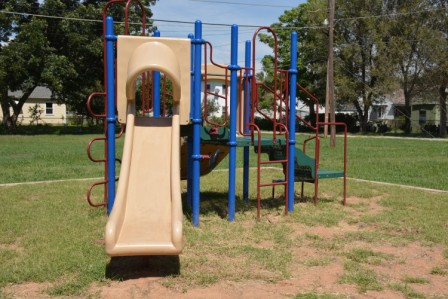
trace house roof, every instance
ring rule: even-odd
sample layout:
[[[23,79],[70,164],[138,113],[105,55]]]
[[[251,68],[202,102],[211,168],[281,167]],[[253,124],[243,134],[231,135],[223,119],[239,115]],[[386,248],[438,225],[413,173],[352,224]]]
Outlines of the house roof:
[[[396,90],[390,94],[385,95],[385,98],[389,99],[394,105],[404,105],[405,103],[404,91],[402,89],[398,89]]]
[[[38,99],[51,99],[52,93],[50,89],[46,87],[42,86],[39,86],[35,88],[29,97],[29,98]],[[17,91],[13,91],[15,92],[8,91],[8,96],[10,96],[16,98],[21,98],[23,95],[23,91],[19,91],[21,90]]]
[[[435,91],[428,91],[424,93],[421,93],[413,97],[411,105],[424,104],[438,104],[438,95],[433,92]],[[402,89],[399,89],[390,94],[385,95],[385,98],[389,99],[396,106],[401,106],[405,105],[405,101],[404,92]]]

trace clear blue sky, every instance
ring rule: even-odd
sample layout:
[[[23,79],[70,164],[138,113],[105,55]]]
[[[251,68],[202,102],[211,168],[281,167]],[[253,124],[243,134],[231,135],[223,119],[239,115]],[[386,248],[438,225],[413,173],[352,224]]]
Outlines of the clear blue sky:
[[[285,11],[307,1],[305,0],[298,0],[294,1],[288,0],[179,0],[159,0],[155,6],[151,7],[154,19],[183,21],[192,22],[200,20],[204,23],[210,23],[248,25],[268,26],[277,21],[279,17]],[[203,38],[212,43],[213,47],[215,60],[225,64],[230,64],[230,26],[219,26],[203,25]],[[155,24],[161,32],[161,35],[167,37],[187,37],[188,33],[194,33],[194,24],[185,24],[171,23],[156,21]],[[240,65],[244,65],[244,44],[246,40],[251,40],[254,32],[257,28],[249,28],[239,27],[239,49],[238,60]],[[257,47],[257,61],[263,56],[272,53],[270,49],[258,42]]]

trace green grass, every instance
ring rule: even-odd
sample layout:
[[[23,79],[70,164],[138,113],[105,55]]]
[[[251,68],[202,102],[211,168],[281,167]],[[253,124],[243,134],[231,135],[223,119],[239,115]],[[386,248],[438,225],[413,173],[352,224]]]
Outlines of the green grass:
[[[95,177],[99,177],[103,175],[104,167],[104,163],[94,163],[89,160],[86,153],[87,145],[90,139],[100,135],[41,135],[25,136],[15,135],[13,136],[0,136],[0,142],[2,145],[0,157],[0,167],[2,171],[0,175],[0,183],[10,183],[65,179],[74,179]],[[101,159],[104,155],[101,141],[95,143],[92,149],[92,153],[95,158]],[[117,149],[118,155],[121,155],[122,139],[117,142]]]
[[[446,199],[446,194],[432,194],[427,192],[423,192],[401,189],[400,192],[395,192],[394,195],[380,201],[381,205],[387,208],[382,212],[377,214],[364,216],[362,221],[376,223],[381,223],[381,230],[386,233],[396,235],[400,235],[401,237],[411,241],[418,239],[422,239],[428,242],[443,244],[448,247],[448,234],[446,234],[446,223],[448,207],[448,202]],[[441,223],[445,223],[440,227]]]
[[[370,138],[348,138],[348,176],[356,178],[448,190],[448,185],[441,174],[448,168],[448,147],[445,141],[440,142],[427,140],[392,139]],[[59,179],[97,177],[102,175],[103,168],[102,163],[91,163],[86,156],[86,147],[89,140],[100,135],[42,135],[24,136],[16,135],[14,136],[0,136],[2,146],[0,158],[0,167],[4,170],[0,175],[0,183],[7,183]],[[328,146],[328,140],[321,140],[321,169],[342,169],[342,139],[338,138],[337,148],[333,149]],[[94,156],[100,158],[103,153],[102,145],[99,141],[93,148]],[[237,167],[242,167],[242,148],[237,148]],[[256,155],[251,147],[250,166],[256,166]],[[117,140],[117,156],[120,158],[123,138]],[[307,135],[300,134],[297,138],[299,148]],[[217,168],[224,169],[228,167],[228,157]],[[311,156],[313,152],[312,141],[308,146],[308,151]]]
[[[255,200],[246,206],[238,196],[236,220],[233,224],[226,221],[227,189],[226,184],[215,184],[226,180],[227,172],[215,172],[202,179],[201,224],[198,229],[191,226],[187,208],[184,231],[187,243],[179,261],[179,273],[164,272],[161,282],[164,286],[183,291],[196,286],[206,286],[224,281],[243,282],[247,280],[260,280],[270,283],[287,279],[294,275],[298,264],[313,267],[325,266],[339,256],[346,256],[347,262],[341,282],[356,285],[360,292],[384,289],[380,278],[369,266],[377,264],[376,259],[383,264],[389,262],[389,256],[366,248],[347,250],[345,244],[362,239],[378,241],[377,237],[367,234],[338,235],[330,238],[311,233],[299,233],[305,227],[337,227],[342,221],[346,222],[375,224],[377,234],[382,242],[391,240],[381,235],[407,240],[409,235],[400,230],[405,223],[411,233],[413,224],[419,226],[429,212],[434,217],[429,226],[421,228],[418,234],[413,234],[413,240],[425,241],[432,236],[439,236],[431,241],[448,247],[448,241],[443,236],[446,211],[444,196],[433,194],[425,200],[433,203],[422,209],[427,212],[421,213],[417,208],[421,203],[417,200],[427,193],[421,191],[411,192],[401,199],[410,205],[402,216],[397,210],[398,220],[393,222],[388,214],[402,207],[393,205],[394,199],[404,192],[400,189],[371,185],[367,193],[364,184],[352,183],[351,188],[352,195],[363,198],[382,193],[381,203],[388,208],[373,216],[352,215],[358,206],[343,208],[339,202],[340,192],[329,193],[316,207],[310,202],[296,202],[296,212],[283,217],[283,199],[269,199],[270,188],[262,188],[263,204],[261,221],[256,221]],[[90,182],[58,183],[4,187],[0,187],[0,203],[7,208],[0,219],[0,262],[4,271],[0,271],[0,286],[31,281],[40,282],[50,282],[50,287],[44,292],[57,296],[85,296],[88,288],[92,283],[124,279],[136,270],[112,272],[113,264],[104,254],[103,233],[106,218],[101,209],[92,209],[84,202],[85,191]],[[292,253],[294,249],[307,244],[319,251],[321,259],[297,260]],[[327,180],[321,187],[333,192],[340,183],[336,180]],[[166,263],[161,259],[154,266],[158,272],[166,268]],[[255,196],[255,187],[251,183],[250,196]],[[274,176],[279,172],[271,170],[265,174]],[[242,190],[239,183],[237,193]]]
[[[348,160],[348,176],[355,178],[409,185],[444,190],[448,190],[448,185],[442,173],[448,169],[448,141],[442,141],[401,139],[367,138],[348,138],[347,154]],[[337,137],[337,149],[330,148],[329,144],[329,140],[322,139],[321,144],[321,168],[326,169],[342,169],[343,145],[343,138]],[[313,153],[314,144],[310,143],[308,148],[310,153]],[[299,144],[303,137],[299,137]]]
[[[342,296],[338,296],[329,294],[325,294],[307,293],[300,293],[302,294],[298,294],[293,298],[298,299],[334,299],[343,298]]]
[[[333,260],[329,257],[321,257],[317,258],[314,258],[308,259],[304,261],[304,265],[305,265],[309,267],[316,267],[329,265],[332,261]]]
[[[341,283],[354,284],[358,287],[359,291],[363,293],[369,290],[379,291],[383,289],[383,287],[378,278],[376,273],[373,270],[360,265],[360,264],[352,262],[347,262],[344,264],[345,274],[341,278],[339,282]]]
[[[47,184],[0,188],[0,201],[2,206],[8,207],[6,212],[2,214],[0,221],[0,261],[3,269],[0,273],[0,286],[10,283],[20,283],[26,281],[44,282],[51,281],[55,283],[48,293],[70,295],[77,294],[89,286],[91,282],[104,280],[104,266],[107,260],[105,256],[102,240],[103,231],[106,219],[101,209],[89,209],[83,200],[85,184],[77,183],[65,183],[61,184]]]
[[[448,276],[448,265],[444,267],[438,266],[432,268],[430,274],[434,275],[447,276]]]
[[[416,291],[412,288],[406,283],[392,283],[388,286],[392,289],[397,291],[402,292],[405,297],[411,299],[411,298],[420,299],[426,298],[425,294],[420,293]]]
[[[429,283],[429,280],[427,278],[415,276],[411,276],[405,275],[402,279],[403,282],[407,284],[425,284]]]
[[[297,267],[323,267],[340,259],[345,261],[344,272],[339,281],[356,285],[360,293],[370,290],[380,291],[386,288],[399,291],[409,298],[420,298],[421,294],[413,291],[408,284],[425,283],[423,277],[404,277],[402,281],[385,285],[381,276],[372,267],[393,261],[394,257],[369,248],[370,244],[385,243],[399,247],[413,241],[430,246],[436,244],[445,248],[444,253],[448,259],[448,239],[446,223],[448,207],[447,195],[350,181],[348,188],[349,196],[359,198],[355,204],[349,201],[346,208],[341,207],[342,191],[342,180],[321,180],[318,207],[309,200],[314,188],[311,184],[306,184],[304,201],[296,200],[294,213],[284,216],[284,202],[281,188],[277,188],[275,200],[270,198],[271,188],[262,188],[262,221],[256,221],[256,203],[255,172],[252,170],[248,206],[242,200],[242,170],[237,170],[237,209],[235,223],[227,223],[227,171],[215,172],[201,179],[201,226],[195,229],[190,223],[190,211],[185,207],[184,231],[187,243],[179,260],[154,259],[151,264],[156,274],[163,270],[161,284],[182,291],[226,281],[243,282],[247,280],[271,283],[295,276]],[[107,218],[101,209],[91,209],[85,201],[85,193],[91,181],[86,181],[0,187],[0,204],[4,207],[0,221],[0,297],[6,295],[1,288],[8,285],[29,282],[48,282],[50,286],[44,292],[53,296],[87,296],[89,286],[111,280],[125,279],[136,269],[128,268],[129,259],[118,262],[126,270],[116,271],[116,261],[112,261],[104,254],[103,233]],[[2,144],[0,159],[0,183],[95,177],[102,175],[102,165],[89,162],[85,153],[86,144],[92,135],[42,135],[38,136],[0,136]],[[397,178],[373,165],[376,160],[367,159],[364,147],[369,147],[370,155],[378,157],[379,148],[392,146],[391,155],[396,158],[388,161],[388,166],[407,174],[413,184],[430,186],[428,181],[436,181],[440,175],[438,163],[446,168],[445,161],[433,153],[444,153],[445,142],[423,142],[392,140],[393,146],[385,139],[354,138],[349,140],[352,153],[349,175],[369,179],[369,176],[381,175],[380,180],[394,182]],[[314,227],[336,228],[342,223],[368,228],[327,237],[310,232]],[[300,246],[306,246],[319,252],[319,258],[299,258],[293,253],[300,250]],[[340,298],[331,295],[304,292],[295,296],[299,298]],[[433,159],[423,167],[418,160],[421,155],[407,147],[427,152]],[[263,179],[267,181],[281,176],[281,170],[263,170]],[[431,274],[446,277],[446,266],[432,267]],[[369,213],[372,198],[378,198],[377,203],[381,208],[377,213]],[[408,169],[411,159],[418,173],[428,177],[425,182]],[[337,161],[321,162],[328,168],[337,168]],[[338,150],[323,149],[329,152],[325,157],[335,157]],[[167,270],[166,264],[172,263],[180,272]],[[103,150],[99,146],[94,148],[94,154],[100,156]],[[361,248],[350,245],[357,242],[364,242]],[[406,155],[394,153],[400,148]],[[434,186],[441,190],[448,186]],[[241,152],[238,148],[239,164]],[[402,178],[401,184],[409,178]]]
[[[358,248],[354,248],[345,254],[346,257],[352,261],[359,263],[363,263],[375,265],[378,265],[385,261],[392,259],[393,257],[389,255],[383,254],[385,253],[375,252],[370,249]]]

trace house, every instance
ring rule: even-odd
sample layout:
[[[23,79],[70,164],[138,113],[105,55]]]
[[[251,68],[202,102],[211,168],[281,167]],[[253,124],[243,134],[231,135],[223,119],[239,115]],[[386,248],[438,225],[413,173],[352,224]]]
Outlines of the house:
[[[368,120],[371,122],[386,124],[391,127],[399,128],[403,126],[405,122],[405,100],[403,90],[398,90],[379,99],[374,100],[370,109],[369,110],[369,116]],[[417,133],[422,132],[426,126],[438,126],[440,123],[440,106],[438,100],[438,95],[430,92],[414,97],[411,104],[411,122],[412,132]]]
[[[207,64],[207,78],[205,78],[205,67],[206,66],[202,65],[202,69],[201,96],[201,102],[203,102],[204,96],[204,90],[207,94],[207,103],[209,110],[208,116],[211,117],[221,118],[226,112],[226,96],[228,100],[227,107],[227,111],[230,111],[230,86],[226,86],[230,84],[230,72],[227,73],[227,83],[225,72],[226,66],[222,65],[219,67],[215,65],[211,64]]]
[[[18,124],[27,125],[31,124],[33,120],[31,116],[31,109],[35,107],[40,114],[40,118],[37,123],[41,124],[62,125],[67,124],[67,112],[66,105],[57,101],[57,100],[52,98],[52,91],[46,87],[38,86],[33,91],[23,106],[18,118]],[[8,91],[8,96],[18,99],[23,95],[22,91],[9,92]],[[0,118],[4,117],[0,106]],[[12,108],[11,113],[12,115]]]
[[[368,112],[368,122],[380,122],[387,123],[393,121],[395,118],[395,105],[400,104],[399,102],[389,97],[381,97],[383,98],[374,99],[370,108]]]
[[[440,106],[436,97],[432,100],[426,100],[416,99],[411,107],[412,132],[421,132],[428,129],[424,127],[433,126],[440,126]]]

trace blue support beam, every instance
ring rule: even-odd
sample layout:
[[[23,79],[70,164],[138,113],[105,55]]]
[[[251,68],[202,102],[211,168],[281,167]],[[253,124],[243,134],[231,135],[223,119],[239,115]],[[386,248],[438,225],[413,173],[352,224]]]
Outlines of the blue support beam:
[[[187,203],[190,208],[192,208],[192,178],[193,162],[192,158],[193,150],[193,136],[188,136],[187,143]],[[194,45],[195,44],[191,43],[190,73],[190,119],[194,118],[192,115],[194,108],[194,68]],[[194,35],[190,33],[188,37],[192,42],[194,38]]]
[[[236,170],[236,146],[237,144],[236,139],[237,97],[237,72],[240,68],[237,63],[238,39],[238,26],[234,24],[231,28],[231,62],[228,68],[230,72],[230,125],[228,147],[229,145],[229,159],[228,202],[228,221],[234,221],[235,215],[235,208]]]
[[[245,44],[245,65],[246,69],[245,74],[244,95],[244,99],[243,103],[244,107],[240,107],[244,113],[243,120],[243,126],[244,134],[249,134],[249,126],[246,124],[250,121],[251,98],[251,93],[250,95],[251,87],[250,88],[251,80],[252,75],[250,70],[247,69],[251,67],[251,41],[247,40]],[[243,187],[243,198],[246,203],[248,203],[249,191],[249,147],[245,146],[243,150]]]
[[[295,195],[294,186],[294,169],[295,149],[296,139],[295,135],[296,123],[296,86],[298,70],[297,69],[297,33],[292,31],[291,36],[290,64],[289,75],[290,100],[289,109],[289,137],[288,160],[288,211],[292,212],[294,209],[294,199]]]
[[[160,96],[160,72],[158,71],[153,71],[153,99],[153,116],[155,117],[159,117],[161,116],[160,109],[160,103],[161,105]],[[160,37],[160,31],[155,29],[154,33],[154,37]]]
[[[198,20],[195,23],[195,29],[194,38],[192,42],[194,45],[194,88],[193,111],[192,115],[193,133],[192,158],[192,212],[192,220],[195,227],[199,226],[200,198],[200,164],[202,157],[200,151],[200,136],[202,123],[201,114],[201,60],[202,45],[204,44],[204,40],[202,38],[202,22]]]
[[[106,41],[106,84],[107,92],[106,90],[107,98],[107,113],[106,117],[107,125],[107,172],[108,176],[107,187],[107,196],[108,200],[107,205],[107,213],[110,214],[114,205],[115,195],[115,178],[116,174],[115,163],[115,127],[116,123],[115,106],[115,69],[114,46],[117,37],[114,33],[114,25],[112,17],[108,16],[106,19],[106,34],[104,37]]]

